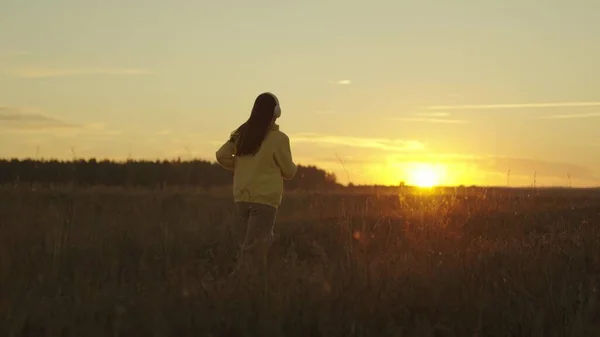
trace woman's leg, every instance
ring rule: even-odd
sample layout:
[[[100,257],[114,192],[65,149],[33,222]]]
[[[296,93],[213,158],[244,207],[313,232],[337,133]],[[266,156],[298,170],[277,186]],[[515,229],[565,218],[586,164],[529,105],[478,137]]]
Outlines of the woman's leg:
[[[248,210],[247,226],[245,238],[242,247],[242,264],[248,277],[257,276],[266,280],[267,264],[267,256],[269,248],[271,244],[273,229],[276,217],[277,209],[271,206],[255,203],[248,203],[245,205],[241,205],[240,208]]]
[[[247,231],[248,224],[248,220],[250,215],[250,204],[245,202],[235,202],[235,211],[234,238],[236,242],[237,252],[235,267],[229,276],[233,276],[233,275],[238,273],[241,266],[242,266],[243,254],[243,248]]]
[[[255,203],[248,204],[249,212],[247,222],[247,229],[243,247],[245,251],[250,252],[256,251],[261,252],[268,248],[270,246],[273,234],[273,230],[276,217],[277,209],[271,206]]]
[[[236,204],[236,208],[239,225],[245,228],[240,231],[244,234],[237,266],[231,278],[234,293],[238,299],[242,298],[239,305],[244,307],[244,310],[251,313],[248,323],[250,324],[249,329],[266,330],[272,325],[273,310],[268,292],[267,263],[267,254],[271,243],[272,235],[277,209],[263,204],[241,202]]]

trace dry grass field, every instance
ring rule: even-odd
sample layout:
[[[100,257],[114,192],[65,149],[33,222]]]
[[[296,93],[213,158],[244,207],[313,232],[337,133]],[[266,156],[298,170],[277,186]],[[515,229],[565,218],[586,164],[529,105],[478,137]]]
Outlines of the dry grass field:
[[[5,187],[0,189],[0,336],[443,336],[599,336],[600,330],[600,192],[596,190],[505,190],[479,189],[471,193],[444,191],[366,194],[294,193],[286,195],[278,216],[275,241],[269,255],[268,289],[253,287],[254,280],[230,276],[243,230],[234,221],[230,195],[216,196],[201,192],[82,188],[32,189]]]

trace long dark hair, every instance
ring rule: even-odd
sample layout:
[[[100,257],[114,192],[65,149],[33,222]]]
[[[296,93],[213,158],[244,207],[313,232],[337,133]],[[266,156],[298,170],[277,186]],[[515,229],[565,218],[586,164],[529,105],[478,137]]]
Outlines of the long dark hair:
[[[239,127],[236,131],[237,136],[234,140],[236,144],[235,156],[253,155],[257,153],[269,130],[274,116],[274,110],[277,103],[275,98],[270,93],[262,93],[255,100],[249,119]]]

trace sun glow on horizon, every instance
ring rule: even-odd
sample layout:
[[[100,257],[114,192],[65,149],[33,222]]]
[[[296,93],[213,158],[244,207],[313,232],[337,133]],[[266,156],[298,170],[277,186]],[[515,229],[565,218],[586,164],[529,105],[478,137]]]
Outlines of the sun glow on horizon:
[[[410,166],[407,171],[408,175],[407,184],[409,185],[416,186],[422,188],[431,188],[439,185],[442,181],[444,171],[441,167],[437,167],[433,165],[429,164],[421,163]]]

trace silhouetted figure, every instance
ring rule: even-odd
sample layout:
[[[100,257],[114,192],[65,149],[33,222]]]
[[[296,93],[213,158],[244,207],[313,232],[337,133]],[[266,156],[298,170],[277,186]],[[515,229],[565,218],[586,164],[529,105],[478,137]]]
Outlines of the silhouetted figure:
[[[231,133],[230,139],[216,152],[216,159],[223,168],[234,172],[233,185],[233,195],[240,224],[245,227],[245,237],[241,247],[241,254],[239,262],[234,273],[242,271],[245,275],[244,279],[249,280],[250,273],[257,273],[263,278],[266,272],[267,254],[271,241],[278,207],[281,203],[283,191],[283,179],[289,180],[293,178],[297,171],[297,167],[293,161],[288,136],[280,130],[275,121],[282,114],[277,97],[270,93],[263,93],[256,98],[251,114],[248,120]]]

